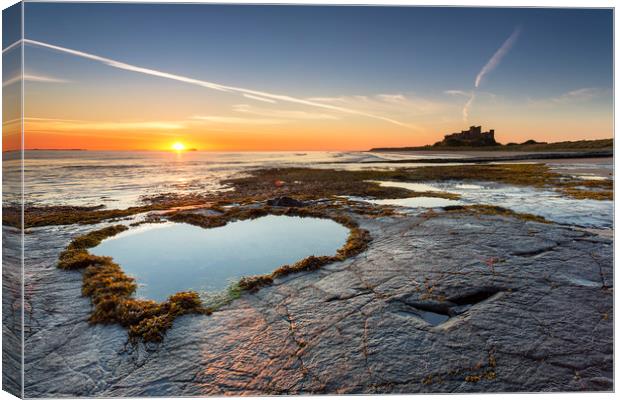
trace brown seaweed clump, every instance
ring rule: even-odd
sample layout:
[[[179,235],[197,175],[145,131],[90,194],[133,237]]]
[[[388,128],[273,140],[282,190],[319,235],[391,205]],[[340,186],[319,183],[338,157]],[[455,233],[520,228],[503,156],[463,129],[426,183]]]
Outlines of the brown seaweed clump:
[[[358,171],[304,168],[275,168],[252,171],[249,177],[229,179],[226,183],[235,188],[236,193],[250,196],[259,197],[266,194],[270,196],[294,196],[302,199],[307,198],[338,196],[350,196],[384,198],[400,198],[420,196],[431,196],[452,199],[458,198],[456,194],[441,192],[432,192],[428,193],[414,192],[400,188],[379,186],[375,181],[427,182],[456,181],[486,181],[521,186],[552,189],[568,197],[579,199],[613,200],[613,180],[609,179],[593,181],[586,181],[552,171],[547,164],[515,163],[513,164],[491,164],[459,165],[453,166],[447,165],[427,166],[411,168],[399,168],[391,170],[362,170]],[[280,185],[274,185],[273,181],[279,181]]]
[[[498,206],[475,204],[477,205],[455,206],[447,206],[443,208],[446,212],[452,212],[467,213],[477,215],[497,215],[515,218],[520,220],[544,223],[550,223],[544,217],[527,213],[521,213],[505,208]]]
[[[169,220],[187,223],[207,228],[222,226],[231,221],[257,218],[270,214],[306,217],[329,218],[349,228],[350,232],[347,241],[335,256],[310,256],[294,264],[281,266],[270,274],[257,276],[244,277],[221,299],[214,305],[207,307],[202,303],[198,293],[191,291],[178,293],[171,296],[164,302],[159,303],[154,301],[133,298],[137,286],[135,280],[123,272],[122,268],[109,257],[97,256],[90,253],[87,249],[98,245],[104,239],[115,235],[128,229],[125,225],[116,225],[93,231],[75,238],[60,255],[57,267],[68,270],[83,270],[82,295],[90,297],[94,308],[89,319],[89,323],[117,323],[128,329],[129,339],[150,342],[160,342],[177,316],[193,313],[209,314],[216,308],[224,305],[240,295],[241,291],[255,291],[272,283],[274,279],[290,273],[314,270],[333,262],[341,261],[365,251],[371,239],[369,232],[360,228],[351,217],[331,212],[326,207],[306,208],[275,208],[264,206],[252,208],[234,208],[226,210],[219,214],[201,214],[185,210],[175,211],[165,215]]]
[[[137,286],[134,279],[124,273],[119,265],[113,262],[112,258],[92,255],[87,249],[96,246],[104,239],[115,235],[128,229],[125,225],[115,225],[91,232],[75,238],[60,255],[58,264],[59,268],[70,270],[83,269],[82,295],[90,297],[94,308],[89,319],[89,323],[117,323],[127,328],[130,338],[134,341],[139,339],[148,342],[158,342],[162,340],[166,332],[172,325],[175,318],[181,315],[192,313],[200,313],[209,314],[210,310],[203,307],[199,295],[195,292],[180,292],[169,297],[165,302],[159,303],[149,300],[136,299],[132,298]]]
[[[221,204],[247,204],[276,197],[288,196],[303,200],[336,199],[341,200],[341,196],[381,198],[436,197],[458,200],[459,194],[444,192],[416,192],[402,188],[381,186],[377,181],[423,182],[436,181],[487,181],[513,185],[552,189],[565,196],[578,199],[613,200],[613,179],[587,181],[552,171],[546,164],[504,164],[449,165],[409,168],[397,168],[389,170],[341,170],[314,168],[274,168],[251,171],[247,177],[230,179],[222,183],[235,190],[209,194],[184,195],[169,193],[143,198],[143,205],[122,209],[104,209],[100,206],[88,207],[62,206],[42,206],[26,205],[24,212],[24,228],[50,225],[93,224],[107,220],[129,217],[140,213],[197,207],[208,207],[215,211],[222,211]],[[3,206],[3,225],[21,228],[22,209],[19,205]]]
[[[123,209],[105,209],[103,205],[93,206],[65,206],[61,205],[41,206],[26,204],[23,210],[24,222],[24,228],[53,225],[93,224],[108,220],[128,217],[141,213],[152,211],[159,211],[182,207],[190,207],[203,206],[208,202],[208,198],[200,195],[190,194],[184,196],[167,194],[142,199],[145,204]],[[22,224],[22,207],[18,204],[3,206],[2,224],[19,228]]]
[[[104,239],[115,235],[128,229],[125,225],[114,225],[79,236],[74,239],[60,255],[58,265],[59,268],[68,270],[75,269],[82,269],[92,265],[103,265],[111,262],[111,258],[98,256],[89,253],[87,249],[96,246]]]

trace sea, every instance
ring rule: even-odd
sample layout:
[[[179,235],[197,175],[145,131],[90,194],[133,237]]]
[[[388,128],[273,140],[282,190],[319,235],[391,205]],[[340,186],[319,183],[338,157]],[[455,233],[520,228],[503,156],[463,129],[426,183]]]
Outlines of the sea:
[[[45,205],[102,206],[111,209],[122,209],[140,204],[142,197],[165,193],[190,194],[231,190],[223,183],[226,179],[245,175],[253,169],[296,166],[301,167],[348,169],[386,169],[432,165],[425,163],[389,164],[380,161],[434,158],[448,158],[455,160],[448,165],[469,166],[458,162],[461,158],[480,155],[467,153],[434,153],[316,152],[224,152],[189,151],[181,152],[131,151],[57,151],[31,150],[24,152],[24,198],[27,204],[41,206]],[[585,200],[568,199],[551,190],[526,188],[481,181],[477,182],[447,182],[427,183],[437,189],[460,194],[464,204],[492,204],[542,216],[563,224],[610,229],[613,225],[613,201]],[[594,159],[545,160],[553,169],[584,179],[613,179],[613,158]],[[21,163],[18,152],[3,153],[3,168],[4,204],[19,201],[18,193]],[[422,206],[394,203],[412,212],[435,206],[431,200]]]

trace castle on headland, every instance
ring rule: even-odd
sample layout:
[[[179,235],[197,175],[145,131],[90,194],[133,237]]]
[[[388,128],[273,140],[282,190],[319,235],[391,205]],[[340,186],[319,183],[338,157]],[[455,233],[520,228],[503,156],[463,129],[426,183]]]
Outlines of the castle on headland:
[[[446,134],[443,141],[435,143],[434,146],[491,146],[498,145],[494,137],[494,131],[492,128],[487,132],[482,132],[481,126],[471,126],[469,130],[464,130],[459,133]]]

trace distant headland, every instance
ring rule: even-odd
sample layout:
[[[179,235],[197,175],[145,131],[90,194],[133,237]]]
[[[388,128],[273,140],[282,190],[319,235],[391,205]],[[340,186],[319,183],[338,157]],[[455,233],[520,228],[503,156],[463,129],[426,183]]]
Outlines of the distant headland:
[[[461,151],[474,150],[478,151],[482,150],[495,151],[575,151],[588,150],[592,151],[613,149],[613,139],[586,140],[557,142],[553,143],[539,142],[531,139],[521,143],[510,143],[504,144],[498,143],[495,139],[495,132],[493,128],[487,132],[483,132],[481,126],[472,126],[467,130],[459,132],[445,135],[443,140],[431,145],[412,147],[407,147],[373,148],[368,151],[380,152],[399,151]]]

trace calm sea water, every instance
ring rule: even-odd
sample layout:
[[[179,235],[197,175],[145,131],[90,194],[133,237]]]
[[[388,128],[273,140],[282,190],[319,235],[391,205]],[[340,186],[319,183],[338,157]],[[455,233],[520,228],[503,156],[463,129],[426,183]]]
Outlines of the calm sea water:
[[[253,168],[298,165],[329,166],[323,163],[347,161],[354,162],[378,158],[364,153],[316,152],[230,153],[200,152],[166,152],[52,151],[27,151],[25,155],[25,196],[27,201],[39,204],[104,205],[109,208],[126,208],[138,203],[140,196],[169,192],[190,193],[225,190],[221,183],[223,179],[236,176]],[[19,166],[19,161],[5,160],[5,174],[9,176],[11,167],[14,172]]]
[[[140,196],[171,192],[180,194],[222,190],[227,189],[220,183],[224,179],[242,174],[252,168],[298,166],[307,166],[329,168],[385,168],[394,166],[386,164],[362,165],[358,162],[407,158],[426,158],[438,155],[424,155],[380,154],[359,152],[182,152],[126,151],[25,151],[25,196],[27,201],[38,204],[103,205],[109,208],[126,208],[138,203]],[[19,160],[15,158],[16,153],[4,153],[5,175],[9,176],[19,168]]]
[[[477,154],[461,154],[419,153],[415,154],[346,152],[266,152],[250,153],[184,152],[180,153],[139,151],[132,152],[88,151],[25,151],[25,197],[27,202],[39,205],[103,205],[108,208],[124,208],[138,204],[141,196],[171,192],[183,194],[229,190],[221,181],[241,175],[254,168],[297,166],[350,169],[373,168],[418,167],[426,164],[360,164],[364,161],[389,160],[393,159],[451,157],[457,166],[459,158]],[[465,203],[495,204],[547,217],[558,222],[585,226],[612,227],[613,202],[563,199],[554,192],[485,184],[468,188],[459,182],[436,185],[438,190],[445,190],[461,194]],[[601,159],[546,161],[549,165],[566,173],[587,178],[612,178],[613,160]],[[20,164],[14,153],[3,153],[4,187],[13,182]],[[393,204],[411,208],[436,207],[443,205],[430,200],[419,199],[394,201]],[[11,201],[10,191],[5,190],[5,201]]]

